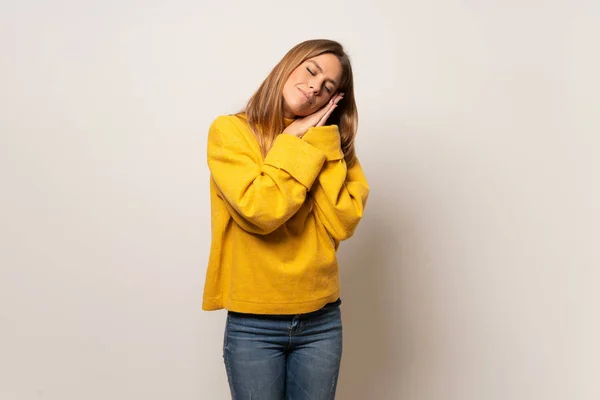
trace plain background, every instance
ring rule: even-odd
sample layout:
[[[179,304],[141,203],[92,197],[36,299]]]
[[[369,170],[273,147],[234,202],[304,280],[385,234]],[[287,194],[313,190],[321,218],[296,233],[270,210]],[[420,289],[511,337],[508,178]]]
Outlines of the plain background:
[[[394,400],[596,400],[600,398],[600,250],[599,72],[600,4],[593,1],[510,1],[474,0],[281,2],[277,1],[2,1],[0,13],[0,400],[227,399],[229,395],[221,356],[225,312],[200,311],[210,236],[208,178],[205,153],[207,128],[216,116],[238,111],[286,51],[301,40],[324,37],[342,41],[353,61],[360,118],[357,148],[372,188],[367,213],[355,236],[340,247],[345,347],[338,399]]]

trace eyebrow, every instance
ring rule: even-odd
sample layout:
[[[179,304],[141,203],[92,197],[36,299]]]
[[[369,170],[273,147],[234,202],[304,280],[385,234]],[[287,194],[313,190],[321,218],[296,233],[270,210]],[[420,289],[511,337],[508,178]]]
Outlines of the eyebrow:
[[[313,63],[320,72],[323,73],[323,71],[319,64],[316,62],[312,60],[307,60],[312,63]],[[336,84],[335,80],[328,78],[327,80],[331,82],[335,86],[337,86],[337,82]]]

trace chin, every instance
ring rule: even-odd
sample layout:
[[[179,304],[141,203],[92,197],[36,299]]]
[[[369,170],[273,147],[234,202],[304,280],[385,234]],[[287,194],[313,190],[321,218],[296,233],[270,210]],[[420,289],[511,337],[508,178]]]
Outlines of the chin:
[[[316,110],[305,102],[299,102],[290,107],[293,113],[298,116],[300,117],[304,117],[309,115],[315,112]]]
[[[311,111],[306,109],[306,108],[299,104],[290,103],[286,102],[285,105],[286,107],[290,112],[292,114],[296,117],[304,117],[311,114]]]

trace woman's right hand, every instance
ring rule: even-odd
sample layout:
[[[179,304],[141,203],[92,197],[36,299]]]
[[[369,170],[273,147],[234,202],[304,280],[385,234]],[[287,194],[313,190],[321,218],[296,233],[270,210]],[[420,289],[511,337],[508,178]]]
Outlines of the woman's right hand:
[[[336,107],[338,103],[343,97],[344,93],[339,93],[334,95],[330,101],[317,111],[305,117],[299,118],[289,125],[283,132],[284,134],[288,134],[296,136],[300,138],[306,133],[309,128],[320,126],[324,126],[327,120]]]

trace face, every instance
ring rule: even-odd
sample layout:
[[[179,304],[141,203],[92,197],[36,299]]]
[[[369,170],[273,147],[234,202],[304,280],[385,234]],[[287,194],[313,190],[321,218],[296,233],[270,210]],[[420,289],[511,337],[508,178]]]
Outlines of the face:
[[[317,111],[330,100],[337,90],[342,76],[342,67],[336,55],[326,53],[307,60],[298,66],[292,73],[286,82],[283,89],[284,111],[284,116],[288,118],[303,117],[311,114]]]

